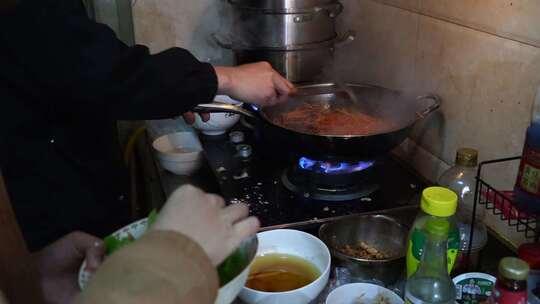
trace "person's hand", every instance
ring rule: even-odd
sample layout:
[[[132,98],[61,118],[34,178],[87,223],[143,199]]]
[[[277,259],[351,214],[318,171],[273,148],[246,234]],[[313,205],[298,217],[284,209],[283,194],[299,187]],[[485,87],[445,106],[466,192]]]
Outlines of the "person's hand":
[[[190,238],[201,246],[211,260],[213,265],[217,266],[238,247],[243,240],[256,233],[259,227],[259,222],[256,217],[248,217],[248,209],[245,205],[237,204],[226,207],[223,199],[217,195],[205,193],[201,190],[190,185],[186,185],[179,188],[173,193],[161,211],[152,229],[178,232]]]
[[[190,124],[190,125],[195,123],[195,116],[196,114],[200,116],[203,122],[207,122],[210,118],[210,113],[199,113],[187,112],[183,114],[182,115],[186,123]]]
[[[276,71],[272,67],[268,62],[259,62],[257,63],[247,64],[234,67],[214,67],[218,78],[218,93],[227,95],[234,99],[263,106],[273,105],[287,101],[289,95],[295,91],[294,85],[284,78]]]
[[[35,264],[39,274],[40,283],[43,291],[44,298],[44,302],[48,304],[71,304],[76,296],[80,291],[77,278],[79,269],[85,257],[90,271],[95,270],[100,264],[105,253],[104,242],[98,238],[81,232],[74,232],[67,235],[36,253],[32,255]]]

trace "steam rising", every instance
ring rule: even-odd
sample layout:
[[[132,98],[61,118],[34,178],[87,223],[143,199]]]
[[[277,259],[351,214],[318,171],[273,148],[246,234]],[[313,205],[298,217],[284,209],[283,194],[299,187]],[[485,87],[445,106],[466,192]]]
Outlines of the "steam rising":
[[[196,26],[191,44],[193,49],[193,52],[199,60],[218,65],[232,65],[233,61],[232,53],[228,50],[223,48],[216,43],[212,37],[215,34],[226,29],[230,28],[230,21],[232,18],[232,9],[227,1],[215,1],[210,3],[204,15],[199,19],[201,23]]]

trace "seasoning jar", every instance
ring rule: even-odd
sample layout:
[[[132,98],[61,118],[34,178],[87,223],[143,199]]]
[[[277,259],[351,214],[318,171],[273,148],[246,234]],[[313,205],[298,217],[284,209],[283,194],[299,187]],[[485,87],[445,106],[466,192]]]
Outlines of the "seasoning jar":
[[[518,254],[519,258],[523,260],[529,264],[530,269],[527,282],[528,288],[528,300],[530,304],[540,304],[540,243],[530,243],[521,245],[518,249]]]
[[[529,271],[529,267],[527,263],[518,258],[512,257],[505,257],[500,261],[498,269],[498,278],[491,297],[489,303],[494,304],[527,304],[527,279]]]
[[[539,86],[533,105],[532,112],[531,123],[526,132],[526,137],[522,157],[514,190],[514,204],[522,211],[530,213],[540,213],[540,171],[539,167],[540,161],[540,88]]]

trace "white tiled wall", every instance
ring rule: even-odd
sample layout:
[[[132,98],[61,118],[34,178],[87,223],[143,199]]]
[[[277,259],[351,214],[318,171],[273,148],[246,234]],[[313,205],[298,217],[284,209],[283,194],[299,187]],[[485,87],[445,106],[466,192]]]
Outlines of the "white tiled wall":
[[[531,104],[537,87],[540,83],[540,50],[537,46],[540,18],[532,17],[540,8],[540,1],[490,1],[420,0],[416,1],[400,0],[344,0],[346,11],[341,26],[354,29],[360,34],[351,49],[342,48],[337,51],[337,62],[333,68],[336,74],[354,81],[369,81],[399,89],[412,89],[422,92],[433,92],[444,98],[441,111],[416,127],[409,142],[397,151],[416,166],[418,170],[433,180],[452,162],[457,148],[467,146],[479,149],[483,160],[518,155],[522,149],[525,130],[529,122]],[[511,189],[517,167],[513,164],[499,168],[488,175],[489,181],[500,188]],[[489,224],[517,245],[524,240],[520,236],[490,217]]]

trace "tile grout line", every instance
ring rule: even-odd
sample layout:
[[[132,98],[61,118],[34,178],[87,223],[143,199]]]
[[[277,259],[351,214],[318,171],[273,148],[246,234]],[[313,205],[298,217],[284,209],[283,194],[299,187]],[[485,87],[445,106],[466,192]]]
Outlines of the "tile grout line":
[[[486,34],[500,38],[536,48],[540,48],[540,41],[536,41],[521,37],[519,37],[516,35],[507,33],[503,33],[483,28],[481,26],[469,25],[459,21],[459,20],[446,17],[439,15],[434,14],[427,11],[423,11],[420,7],[420,9],[409,7],[388,2],[387,0],[371,0],[371,1],[388,6],[414,13],[422,16],[449,23],[465,28]]]

